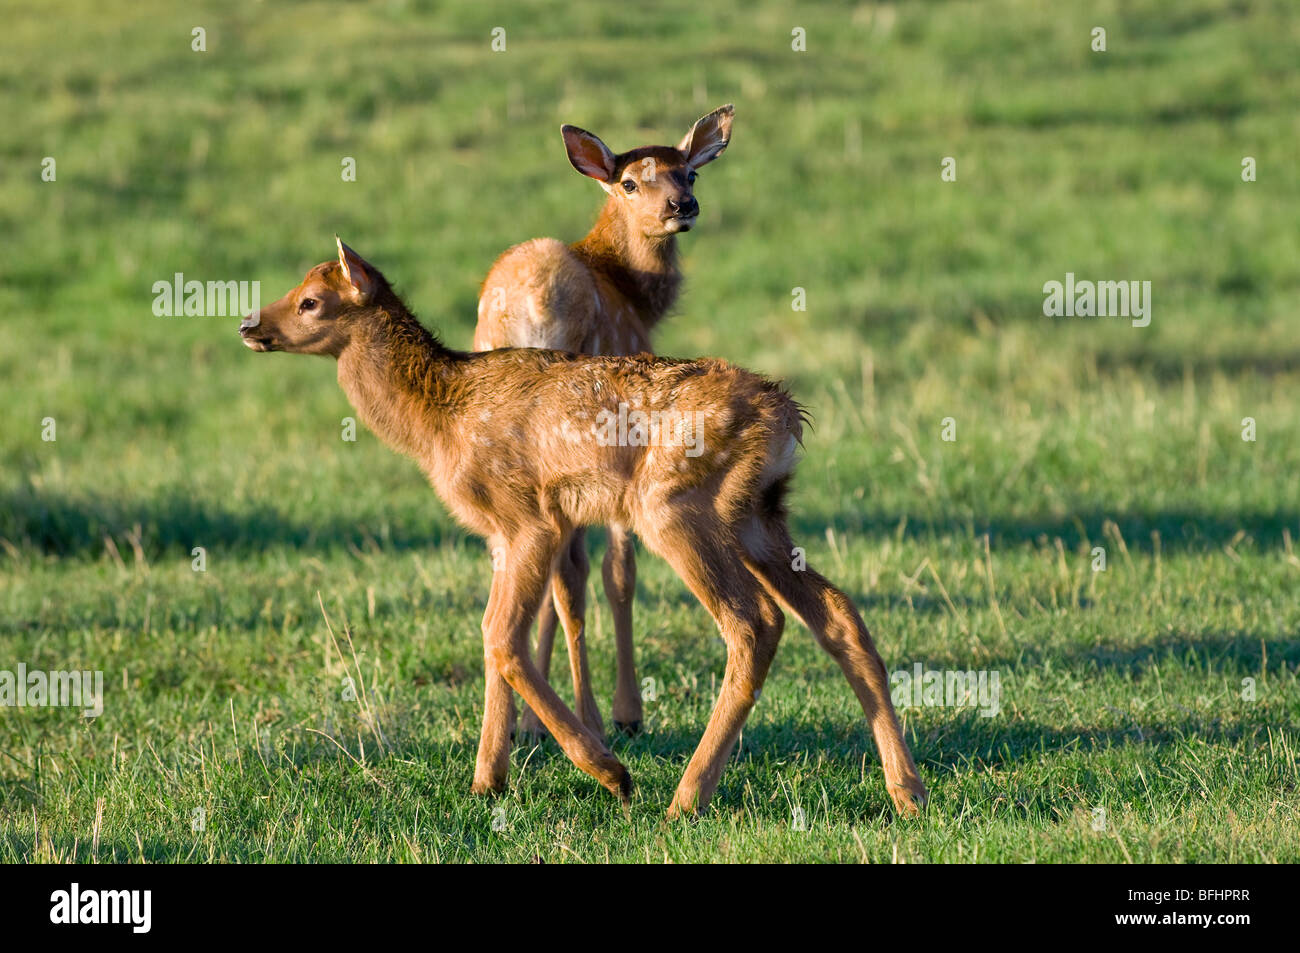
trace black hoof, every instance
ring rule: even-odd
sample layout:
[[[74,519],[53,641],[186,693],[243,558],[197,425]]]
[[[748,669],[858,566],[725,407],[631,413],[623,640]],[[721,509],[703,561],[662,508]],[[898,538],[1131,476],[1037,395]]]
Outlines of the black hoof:
[[[629,722],[622,722],[615,720],[615,725],[617,730],[622,733],[629,736],[634,736],[640,733],[642,724],[641,720]]]

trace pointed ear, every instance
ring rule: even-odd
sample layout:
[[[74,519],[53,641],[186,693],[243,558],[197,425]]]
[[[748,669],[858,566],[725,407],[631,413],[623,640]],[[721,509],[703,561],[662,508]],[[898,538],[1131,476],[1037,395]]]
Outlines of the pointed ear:
[[[734,106],[728,103],[699,119],[677,147],[686,157],[686,161],[691,168],[697,168],[720,156],[729,143],[734,112]]]
[[[375,269],[367,263],[353,250],[349,247],[336,235],[336,241],[341,269],[344,278],[354,291],[357,302],[367,304],[374,293],[376,285],[374,277]]]
[[[616,167],[616,160],[614,155],[597,136],[578,127],[566,124],[561,129],[568,157],[572,165],[580,172],[599,181],[603,184],[612,184]]]

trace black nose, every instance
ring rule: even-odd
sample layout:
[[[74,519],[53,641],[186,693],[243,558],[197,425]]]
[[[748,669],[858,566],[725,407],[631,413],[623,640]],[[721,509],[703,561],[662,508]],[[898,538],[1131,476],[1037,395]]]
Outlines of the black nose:
[[[668,203],[671,213],[685,217],[699,214],[699,208],[697,200],[692,196],[686,196],[679,199],[670,199]]]

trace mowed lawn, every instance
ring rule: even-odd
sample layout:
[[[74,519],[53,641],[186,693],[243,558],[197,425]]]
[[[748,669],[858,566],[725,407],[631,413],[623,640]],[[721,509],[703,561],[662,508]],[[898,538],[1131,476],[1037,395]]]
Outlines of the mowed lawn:
[[[1074,6],[1024,2],[788,5],[760,0],[727,13],[688,1],[623,5],[454,3],[134,4],[127,12],[66,0],[6,20],[0,65],[0,670],[101,670],[104,712],[0,707],[0,861],[818,861],[1300,861],[1300,417],[1298,20],[1287,0],[1145,0]],[[515,745],[508,793],[492,801],[469,795],[482,706],[481,618],[491,574],[483,544],[454,525],[415,467],[364,432],[341,439],[349,407],[326,360],[247,352],[230,317],[155,317],[153,283],[173,279],[258,281],[268,302],[331,254],[336,233],[386,272],[423,320],[453,346],[469,346],[479,283],[497,253],[528,236],[581,237],[604,195],[566,162],[557,127],[573,121],[619,148],[677,141],[701,113],[735,102],[733,145],[699,176],[700,226],[682,240],[687,289],[657,338],[665,355],[719,355],[786,380],[814,416],[791,505],[807,558],[855,598],[891,670],[997,672],[999,707],[909,706],[902,716],[933,803],[920,820],[894,819],[862,713],[837,668],[794,621],[710,810],[696,823],[665,824],[662,815],[708,716],[726,656],[710,619],[663,562],[641,556],[636,612],[638,673],[656,689],[640,737],[610,740],[638,783],[630,816],[550,743]],[[1151,319],[1044,317],[1042,285],[1070,273],[1080,279],[1151,281]],[[608,724],[615,652],[598,571],[591,576],[588,624],[598,697]],[[566,657],[558,647],[553,682],[569,698]],[[1091,50],[1093,27],[1106,28],[1106,52]]]

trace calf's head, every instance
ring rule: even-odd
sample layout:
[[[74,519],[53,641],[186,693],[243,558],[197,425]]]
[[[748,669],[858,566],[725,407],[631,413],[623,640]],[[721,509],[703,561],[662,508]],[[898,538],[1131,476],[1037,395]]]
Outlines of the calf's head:
[[[239,332],[245,344],[254,351],[277,351],[338,356],[370,313],[376,297],[385,285],[382,275],[336,237],[338,259],[317,265],[310,270],[300,285],[278,300],[242,320]]]
[[[687,231],[694,225],[700,210],[693,191],[697,169],[721,155],[729,143],[734,109],[729,103],[699,119],[677,146],[646,146],[616,155],[596,135],[572,125],[564,125],[561,129],[569,159],[578,171],[597,180],[611,196],[619,215],[638,231],[649,237],[661,237]]]

